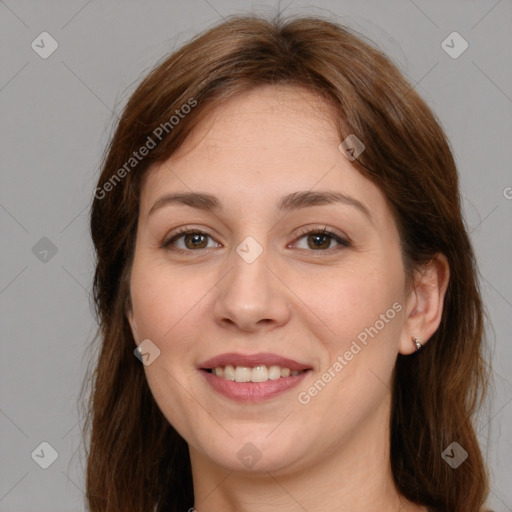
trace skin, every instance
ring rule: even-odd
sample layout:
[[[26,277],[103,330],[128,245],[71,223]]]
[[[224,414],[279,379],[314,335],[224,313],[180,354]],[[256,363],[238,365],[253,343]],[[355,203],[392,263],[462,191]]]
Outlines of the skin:
[[[143,185],[134,260],[130,281],[132,305],[127,314],[136,344],[148,338],[162,351],[152,364],[144,367],[151,390],[164,415],[189,444],[194,483],[196,511],[298,511],[370,511],[427,510],[402,498],[394,488],[389,459],[390,382],[397,355],[414,353],[413,335],[425,344],[439,325],[450,270],[442,254],[415,276],[413,287],[407,288],[397,227],[379,187],[359,174],[338,148],[339,143],[330,106],[309,91],[289,86],[264,86],[239,95],[218,107],[199,125],[182,147],[167,161],[150,170]],[[211,388],[198,369],[199,362],[225,352],[245,353],[271,352],[309,364],[313,370],[297,387],[262,403],[241,403],[223,397]],[[385,324],[308,404],[299,403],[298,393],[307,389],[348,350],[358,334],[376,323],[397,302],[403,309]],[[354,206],[338,203],[311,206],[283,213],[275,207],[283,195],[309,190],[341,192],[358,200],[370,211],[371,219]],[[209,212],[183,204],[170,204],[148,213],[159,198],[173,192],[201,192],[217,196],[223,209]],[[210,235],[195,241],[181,237],[172,247],[162,248],[160,243],[184,225]],[[235,250],[248,235],[255,239],[264,252],[249,264]],[[316,242],[298,231],[303,228],[321,230],[326,227],[351,242],[347,248],[329,237]],[[245,466],[236,454],[248,443],[255,445],[261,457],[251,468]]]

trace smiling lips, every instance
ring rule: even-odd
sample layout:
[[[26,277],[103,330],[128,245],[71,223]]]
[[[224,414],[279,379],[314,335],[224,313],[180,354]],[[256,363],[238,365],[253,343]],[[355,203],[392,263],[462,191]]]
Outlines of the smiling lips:
[[[211,386],[218,392],[231,399],[245,401],[259,401],[271,398],[296,385],[312,367],[306,365],[293,360],[269,353],[262,353],[251,355],[247,355],[232,353],[226,353],[200,363],[199,368]]]
[[[283,368],[277,365],[266,366],[260,365],[255,367],[239,366],[225,365],[227,366],[217,366],[210,371],[215,375],[224,379],[240,383],[247,382],[265,382],[268,380],[275,380],[286,377],[299,375],[300,371],[292,371],[288,368]]]

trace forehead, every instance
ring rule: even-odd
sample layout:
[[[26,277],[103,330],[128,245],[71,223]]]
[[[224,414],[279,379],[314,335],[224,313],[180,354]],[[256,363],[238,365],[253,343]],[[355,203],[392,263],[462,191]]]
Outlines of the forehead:
[[[149,170],[144,183],[141,200],[143,210],[148,211],[156,199],[163,193],[171,191],[189,192],[206,191],[231,201],[246,204],[276,203],[279,197],[300,190],[330,189],[357,196],[372,208],[385,207],[382,193],[374,184],[359,173],[338,149],[340,142],[335,122],[336,114],[331,104],[312,92],[299,87],[285,86],[264,86],[239,94],[209,111],[182,146],[171,158]]]

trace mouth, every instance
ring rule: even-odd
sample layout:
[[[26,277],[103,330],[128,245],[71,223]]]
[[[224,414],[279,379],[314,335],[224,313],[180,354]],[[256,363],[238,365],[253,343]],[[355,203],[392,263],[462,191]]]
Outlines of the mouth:
[[[209,369],[204,370],[223,379],[240,383],[250,382],[257,383],[265,382],[269,380],[275,381],[282,378],[293,377],[298,375],[308,370],[293,371],[289,368],[276,365],[267,366],[265,365],[259,365],[254,367],[226,365],[227,366],[219,366]]]
[[[273,354],[265,353],[247,355],[231,353],[218,356],[199,364],[199,369],[213,389],[224,396],[237,401],[255,402],[272,398],[297,385],[312,368],[305,364]]]

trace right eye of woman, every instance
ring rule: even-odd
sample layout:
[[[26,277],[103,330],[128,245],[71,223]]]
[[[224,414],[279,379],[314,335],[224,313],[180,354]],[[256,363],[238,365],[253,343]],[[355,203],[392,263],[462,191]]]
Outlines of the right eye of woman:
[[[211,238],[209,234],[196,229],[184,227],[179,229],[171,237],[166,239],[162,242],[161,247],[170,250],[176,250],[184,252],[193,251],[199,249],[211,248],[221,246],[216,241],[213,246],[208,246],[207,238]]]

